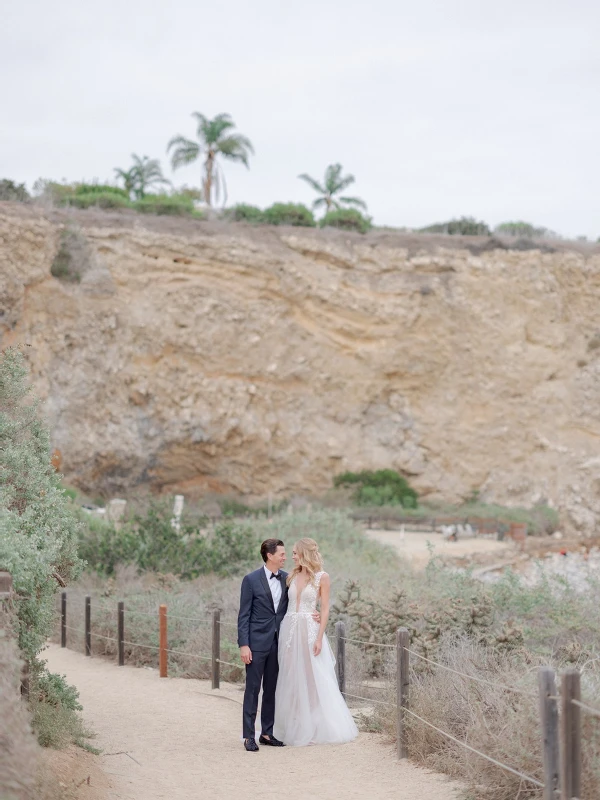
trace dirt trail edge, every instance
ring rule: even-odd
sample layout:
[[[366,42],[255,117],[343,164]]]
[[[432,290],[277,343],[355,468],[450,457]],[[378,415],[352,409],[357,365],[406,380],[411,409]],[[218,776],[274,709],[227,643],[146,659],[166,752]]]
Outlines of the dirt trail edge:
[[[117,666],[101,658],[87,658],[82,654],[51,644],[43,654],[51,671],[65,675],[79,690],[86,722],[98,733],[94,744],[104,752],[99,758],[109,783],[105,798],[125,800],[179,800],[249,798],[268,800],[289,796],[301,799],[338,800],[342,798],[367,798],[376,800],[458,800],[458,787],[445,778],[396,759],[392,748],[383,744],[379,735],[361,733],[356,741],[347,745],[280,749],[261,747],[260,753],[246,753],[240,739],[242,694],[238,686],[226,685],[219,691],[211,691],[209,682],[181,679],[160,679],[156,670]]]

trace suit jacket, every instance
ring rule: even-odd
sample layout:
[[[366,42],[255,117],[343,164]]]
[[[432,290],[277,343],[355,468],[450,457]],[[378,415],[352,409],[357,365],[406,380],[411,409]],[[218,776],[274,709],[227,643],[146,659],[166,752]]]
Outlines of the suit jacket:
[[[279,630],[281,622],[287,611],[288,605],[288,589],[285,582],[288,574],[280,569],[282,593],[278,607],[275,610],[272,596],[263,566],[259,569],[245,576],[242,582],[241,590],[240,607],[238,618],[238,647],[249,646],[251,650],[262,651],[269,651]]]

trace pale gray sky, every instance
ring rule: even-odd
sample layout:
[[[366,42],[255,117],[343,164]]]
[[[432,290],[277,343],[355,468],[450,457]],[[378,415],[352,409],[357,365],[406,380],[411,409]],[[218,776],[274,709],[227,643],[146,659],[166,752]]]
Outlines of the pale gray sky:
[[[128,167],[132,152],[160,158],[175,183],[199,184],[199,166],[181,169],[173,177],[164,150],[175,133],[194,135],[193,110],[212,116],[226,110],[257,149],[249,171],[238,165],[226,166],[230,203],[248,202],[263,206],[276,200],[312,202],[311,190],[296,177],[303,171],[320,178],[327,164],[338,161],[357,178],[352,191],[365,199],[377,225],[417,226],[469,214],[493,224],[510,219],[525,219],[570,236],[600,237],[600,2],[588,0],[366,0],[232,0],[211,3],[195,0],[103,0],[97,4],[79,0],[14,0],[8,9],[6,0],[0,34],[0,175],[31,184],[40,176],[57,179],[112,179],[114,166]]]

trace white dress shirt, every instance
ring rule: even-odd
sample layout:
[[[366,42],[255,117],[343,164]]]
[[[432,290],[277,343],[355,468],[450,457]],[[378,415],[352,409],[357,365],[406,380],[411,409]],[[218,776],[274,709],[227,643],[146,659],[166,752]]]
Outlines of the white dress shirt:
[[[282,586],[281,584],[282,578],[278,579],[271,579],[271,575],[280,573],[279,572],[273,573],[264,564],[264,569],[267,579],[273,600],[275,611],[277,611],[282,594]]]

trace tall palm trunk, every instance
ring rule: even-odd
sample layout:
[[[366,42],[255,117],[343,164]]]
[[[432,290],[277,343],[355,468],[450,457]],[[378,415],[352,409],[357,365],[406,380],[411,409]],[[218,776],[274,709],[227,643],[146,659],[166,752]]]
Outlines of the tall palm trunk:
[[[205,174],[203,184],[204,199],[210,209],[212,206],[212,193],[213,177],[215,154],[213,150],[209,149],[205,163]]]

